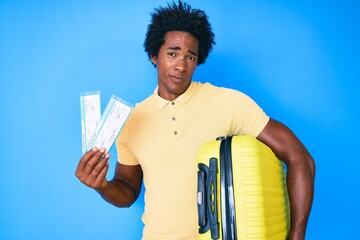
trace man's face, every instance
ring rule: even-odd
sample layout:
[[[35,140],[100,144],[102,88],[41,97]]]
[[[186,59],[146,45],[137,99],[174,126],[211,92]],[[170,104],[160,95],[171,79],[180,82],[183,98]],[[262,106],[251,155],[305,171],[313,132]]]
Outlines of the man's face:
[[[151,59],[152,63],[156,65],[158,77],[158,94],[163,98],[170,101],[175,99],[187,90],[192,80],[192,76],[197,66],[198,54],[198,40],[188,33],[177,31],[170,31],[165,36],[165,42],[161,47],[157,57],[152,55]]]

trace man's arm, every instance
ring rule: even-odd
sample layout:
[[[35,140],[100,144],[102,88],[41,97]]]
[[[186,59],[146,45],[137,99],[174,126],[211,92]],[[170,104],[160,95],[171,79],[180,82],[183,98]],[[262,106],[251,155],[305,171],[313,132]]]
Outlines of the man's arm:
[[[108,169],[108,161],[110,157],[108,153],[104,155],[106,149],[100,149],[94,148],[85,154],[80,160],[75,174],[80,181],[89,187],[95,190],[108,202],[118,207],[127,207],[134,203],[139,195],[140,194],[143,176],[140,165],[129,166],[117,163],[114,176],[111,181],[106,181],[106,176]]]
[[[108,182],[105,187],[98,191],[103,198],[108,202],[118,207],[128,207],[135,202],[139,195],[141,190],[143,175],[140,165],[136,165],[132,166],[128,165],[124,165],[117,162],[114,176],[112,180]]]
[[[311,156],[305,147],[290,129],[284,125],[272,119],[271,118],[263,130],[258,136],[257,139],[270,147],[278,158],[286,163],[288,171],[287,182],[290,204],[290,213],[291,217],[290,222],[290,230],[288,239],[294,240],[303,239],[305,238],[306,226],[311,209],[314,191],[315,163]]]

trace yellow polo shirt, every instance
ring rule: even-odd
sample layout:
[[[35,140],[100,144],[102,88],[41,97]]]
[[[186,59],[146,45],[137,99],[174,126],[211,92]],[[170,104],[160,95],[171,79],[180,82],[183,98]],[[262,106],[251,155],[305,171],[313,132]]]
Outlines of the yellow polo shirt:
[[[201,145],[206,142],[215,139],[219,136],[246,134],[256,136],[260,133],[270,119],[253,100],[241,92],[225,88],[220,88],[207,83],[192,82],[187,91],[173,101],[167,101],[158,96],[156,88],[154,94],[135,106],[117,140],[116,145],[118,153],[118,161],[123,164],[130,165],[140,164],[144,173],[145,196],[145,210],[143,216],[143,221],[145,225],[143,232],[143,240],[154,240],[197,239],[198,233],[197,202],[197,168],[196,157]]]

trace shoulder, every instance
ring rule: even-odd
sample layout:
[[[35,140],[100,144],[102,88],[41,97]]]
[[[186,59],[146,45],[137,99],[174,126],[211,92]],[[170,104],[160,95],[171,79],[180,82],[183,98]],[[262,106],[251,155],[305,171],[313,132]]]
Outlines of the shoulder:
[[[140,112],[147,109],[156,107],[156,103],[154,99],[153,95],[151,95],[149,96],[140,102],[135,104],[135,106],[133,110],[135,112],[141,111]]]
[[[243,101],[250,101],[252,100],[248,95],[241,91],[233,88],[223,87],[217,86],[207,82],[203,84],[202,91],[206,94],[210,94],[214,96],[220,97],[223,101],[238,101],[236,102]]]
[[[221,94],[235,94],[245,96],[247,95],[245,94],[239,90],[232,88],[224,87],[215,85],[211,83],[207,82],[203,83],[199,82],[196,83],[200,86],[201,86],[201,90],[204,91],[206,91],[217,92]]]
[[[222,94],[224,89],[225,88],[217,86],[212,84],[213,83],[205,82],[206,83],[197,82],[197,88],[199,93],[203,95],[212,96],[218,96]]]

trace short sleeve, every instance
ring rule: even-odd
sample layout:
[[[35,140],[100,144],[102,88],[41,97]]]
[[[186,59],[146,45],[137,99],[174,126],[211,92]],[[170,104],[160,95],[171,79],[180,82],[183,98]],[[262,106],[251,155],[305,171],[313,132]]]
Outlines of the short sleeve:
[[[241,135],[251,135],[257,137],[261,132],[264,128],[268,122],[270,118],[256,102],[247,95],[239,91],[234,90],[226,88],[222,88],[223,92],[222,96],[223,100],[223,106],[225,114],[226,119],[230,125],[231,131],[236,134]]]
[[[118,137],[116,141],[116,146],[118,158],[118,162],[125,165],[137,165],[139,164],[136,158],[132,152],[129,146],[128,135],[129,127],[131,119],[129,118],[125,124]]]

